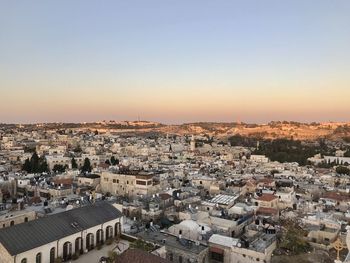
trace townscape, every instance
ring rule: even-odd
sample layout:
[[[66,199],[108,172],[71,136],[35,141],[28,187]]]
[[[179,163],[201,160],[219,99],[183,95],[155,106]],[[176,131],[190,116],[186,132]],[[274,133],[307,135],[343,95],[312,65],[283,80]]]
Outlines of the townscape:
[[[154,132],[152,127],[146,131],[140,131],[147,122],[136,122],[116,129],[96,127],[91,124],[73,124],[0,125],[0,258],[3,263],[109,262],[131,262],[224,263],[277,262],[342,262],[347,260],[347,234],[350,222],[350,142],[345,135],[340,139],[314,138],[310,140],[280,139],[270,141],[290,145],[290,149],[274,146],[274,153],[268,150],[271,145],[262,137],[232,135],[228,136],[210,135],[198,131],[193,134]],[[346,124],[338,124],[345,134],[350,127]]]
[[[214,0],[110,0],[4,1],[0,2],[0,263],[350,263],[350,0],[345,0]]]

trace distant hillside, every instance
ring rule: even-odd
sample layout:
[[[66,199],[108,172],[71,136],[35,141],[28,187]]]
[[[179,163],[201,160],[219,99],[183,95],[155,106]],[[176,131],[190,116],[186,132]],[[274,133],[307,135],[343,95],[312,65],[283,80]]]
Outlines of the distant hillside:
[[[350,139],[350,123],[316,123],[308,124],[292,122],[270,122],[272,123],[262,125],[254,124],[221,123],[194,123],[179,125],[164,126],[160,130],[165,133],[184,134],[206,134],[212,136],[223,137],[227,137],[238,134],[244,136],[260,137],[265,139],[290,138],[301,140],[315,140],[319,138],[326,138],[331,140]]]
[[[23,130],[44,129],[84,129],[97,130],[102,132],[111,131],[109,132],[135,134],[133,133],[156,134],[199,135],[206,135],[225,138],[238,134],[242,136],[255,137],[266,139],[272,139],[283,138],[301,140],[316,140],[320,138],[324,138],[337,141],[342,140],[350,143],[350,123],[335,123],[331,122],[327,123],[304,123],[280,121],[263,124],[227,123],[202,122],[194,123],[189,123],[178,125],[167,125],[155,122],[141,121],[123,121],[119,122],[113,121],[102,121],[93,123],[59,123],[37,124],[24,125],[4,124],[0,124],[1,129],[10,129],[18,128]]]

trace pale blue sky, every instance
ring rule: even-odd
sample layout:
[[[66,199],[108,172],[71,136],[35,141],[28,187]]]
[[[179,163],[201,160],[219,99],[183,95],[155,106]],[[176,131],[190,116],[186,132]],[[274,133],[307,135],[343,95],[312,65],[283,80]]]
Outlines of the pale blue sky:
[[[2,100],[0,106],[0,122],[73,121],[91,121],[103,119],[136,119],[139,114],[144,119],[168,122],[205,121],[234,121],[238,119],[249,122],[262,122],[279,119],[306,121],[350,120],[350,49],[350,1],[296,0],[189,1],[143,1],[19,1],[9,0],[0,2],[0,88]]]

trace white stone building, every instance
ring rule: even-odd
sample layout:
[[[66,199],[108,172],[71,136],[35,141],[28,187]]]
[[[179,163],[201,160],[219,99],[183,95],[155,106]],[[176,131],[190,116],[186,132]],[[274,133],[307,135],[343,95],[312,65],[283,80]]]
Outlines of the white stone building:
[[[0,230],[0,254],[2,263],[54,263],[55,259],[59,257],[66,261],[72,258],[73,254],[79,254],[86,253],[98,245],[109,239],[113,238],[121,233],[122,223],[122,215],[120,211],[111,204],[107,202],[100,202],[95,204],[74,209],[17,225]]]

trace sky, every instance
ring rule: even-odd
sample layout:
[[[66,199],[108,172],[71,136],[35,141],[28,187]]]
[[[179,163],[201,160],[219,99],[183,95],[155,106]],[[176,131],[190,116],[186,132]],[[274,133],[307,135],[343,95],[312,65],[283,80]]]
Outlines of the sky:
[[[79,122],[105,120],[134,120],[138,119],[171,123],[203,121],[264,123],[273,120],[289,120],[306,122],[319,121],[350,121],[350,0],[225,0],[115,0],[93,1],[87,0],[33,1],[2,0],[0,4],[0,123],[63,122]]]

